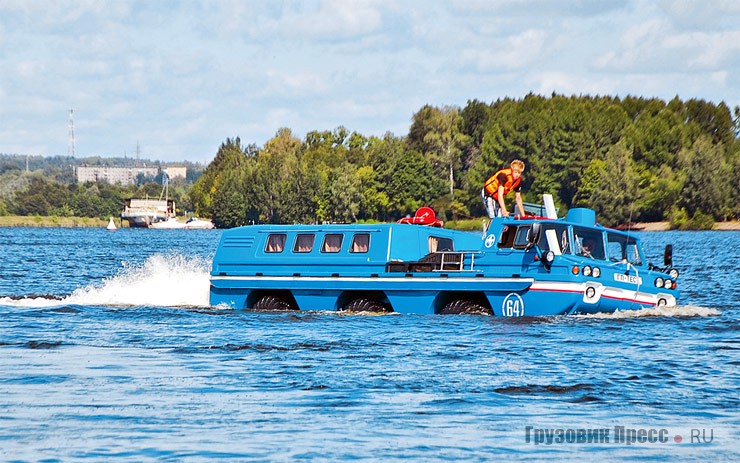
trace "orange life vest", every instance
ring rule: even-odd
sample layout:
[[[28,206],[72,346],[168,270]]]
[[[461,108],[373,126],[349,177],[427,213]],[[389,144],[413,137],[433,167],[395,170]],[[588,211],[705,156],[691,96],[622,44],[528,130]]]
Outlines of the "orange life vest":
[[[506,181],[503,185],[504,189],[504,196],[513,190],[517,190],[521,182],[521,175],[516,181],[513,177],[512,168],[506,168],[497,172],[485,182],[484,188],[487,194],[497,200],[498,191],[500,184],[499,175],[503,173],[506,177]]]

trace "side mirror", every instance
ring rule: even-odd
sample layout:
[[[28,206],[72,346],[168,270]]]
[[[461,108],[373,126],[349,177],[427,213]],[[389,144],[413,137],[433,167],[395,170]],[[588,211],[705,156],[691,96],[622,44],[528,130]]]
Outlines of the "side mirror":
[[[665,248],[664,255],[664,264],[667,268],[672,266],[672,246],[671,244],[667,244]]]
[[[542,230],[542,225],[538,222],[532,223],[532,225],[528,233],[527,238],[528,243],[527,247],[528,249],[534,247],[539,241],[541,236]]]

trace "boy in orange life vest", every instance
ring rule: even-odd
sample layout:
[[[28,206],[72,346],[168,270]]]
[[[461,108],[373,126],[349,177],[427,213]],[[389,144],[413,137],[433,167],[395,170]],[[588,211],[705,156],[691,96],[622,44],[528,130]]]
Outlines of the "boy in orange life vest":
[[[482,196],[489,219],[498,216],[508,217],[510,215],[505,204],[505,196],[513,190],[515,193],[515,198],[518,209],[521,216],[526,215],[524,211],[521,195],[521,175],[526,165],[520,160],[513,160],[510,168],[501,169],[486,181],[482,190]]]

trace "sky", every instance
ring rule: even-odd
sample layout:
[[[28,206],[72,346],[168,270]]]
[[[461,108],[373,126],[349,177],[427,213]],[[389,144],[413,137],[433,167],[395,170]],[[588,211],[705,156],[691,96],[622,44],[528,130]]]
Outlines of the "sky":
[[[639,96],[724,101],[731,109],[740,104],[740,0],[317,0],[291,1],[243,0],[0,0],[0,153],[49,156],[69,154],[70,109],[74,109],[75,156],[136,157],[158,160],[209,163],[226,138],[240,137],[242,143],[262,146],[285,126],[302,140],[309,131],[332,131],[341,126],[366,136],[407,135],[413,115],[425,105],[464,107],[470,99],[487,102],[536,94]]]

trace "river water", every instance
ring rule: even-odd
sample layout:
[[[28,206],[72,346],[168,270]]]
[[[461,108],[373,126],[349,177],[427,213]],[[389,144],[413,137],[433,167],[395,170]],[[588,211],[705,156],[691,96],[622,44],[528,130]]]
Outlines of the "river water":
[[[658,264],[665,243],[674,244],[674,263],[682,270],[680,307],[608,315],[507,320],[478,316],[344,316],[331,313],[265,314],[208,307],[208,271],[220,231],[0,228],[0,461],[85,461],[139,462],[148,461],[493,461],[740,461],[740,394],[740,232],[642,232],[650,260]]]

